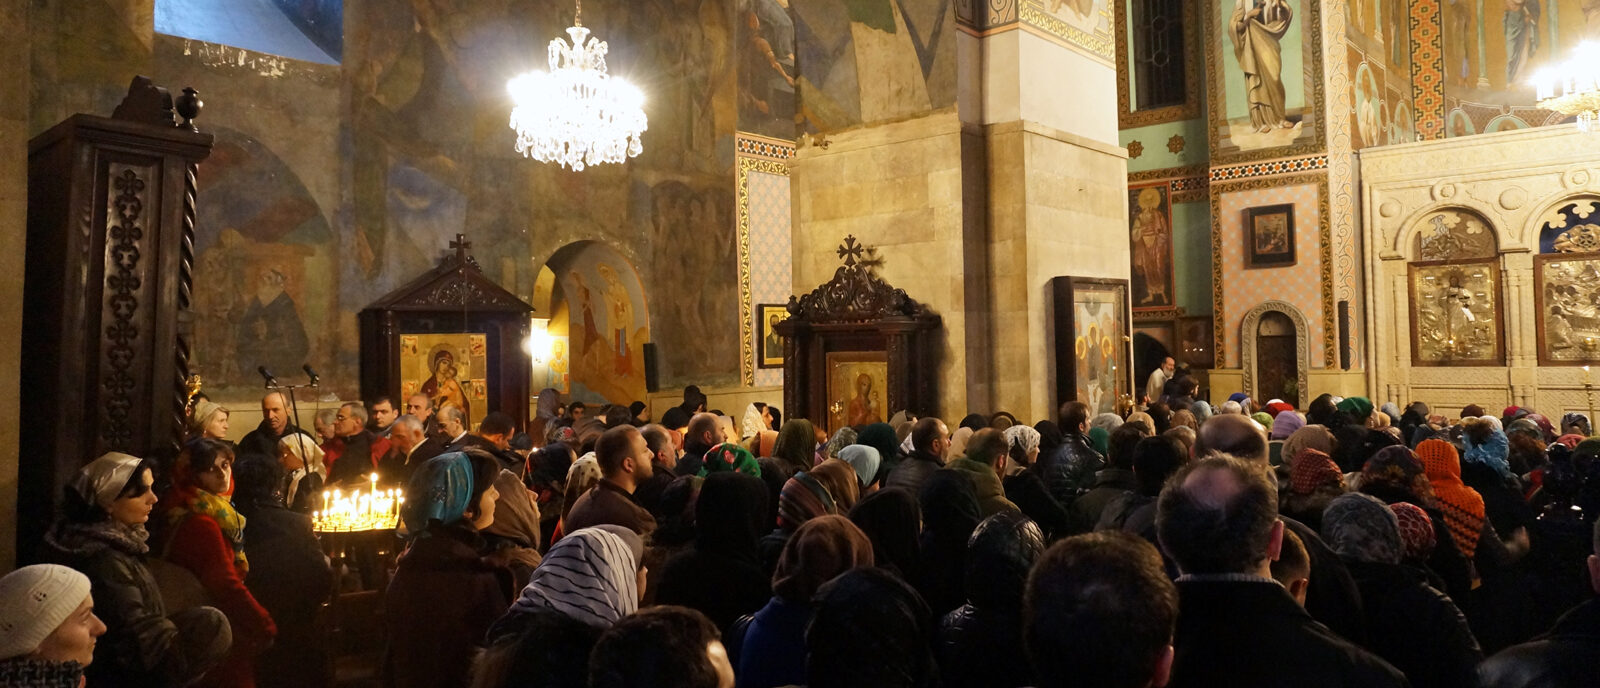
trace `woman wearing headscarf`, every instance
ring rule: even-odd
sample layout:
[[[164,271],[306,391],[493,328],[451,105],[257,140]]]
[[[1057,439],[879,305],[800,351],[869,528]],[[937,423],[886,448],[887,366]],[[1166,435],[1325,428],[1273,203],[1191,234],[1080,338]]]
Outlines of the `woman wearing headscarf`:
[[[872,493],[863,498],[848,514],[849,519],[863,531],[872,543],[875,565],[890,571],[904,580],[912,580],[920,570],[918,563],[918,539],[922,523],[920,510],[915,496],[905,489],[891,488]]]
[[[399,558],[385,597],[385,622],[388,641],[381,670],[386,684],[397,688],[467,686],[472,658],[491,624],[506,612],[514,587],[511,571],[481,554],[488,548],[480,533],[494,523],[498,493],[494,483],[501,470],[498,460],[478,449],[440,455],[422,464],[411,476],[401,512],[402,525],[411,542]]]
[[[909,579],[921,594],[935,614],[942,616],[965,602],[965,593],[963,584],[967,540],[982,518],[973,480],[968,473],[947,468],[935,471],[921,489],[919,500],[923,521],[923,530],[919,538],[919,571]]]
[[[740,421],[740,439],[747,440],[770,428],[770,416],[766,411],[766,404],[759,402],[748,405]]]
[[[1101,428],[1105,430],[1108,435],[1123,424],[1123,418],[1114,413],[1103,413],[1097,415],[1090,419],[1089,424],[1090,428]]]
[[[811,619],[812,597],[824,583],[852,569],[873,566],[873,547],[866,534],[846,518],[836,515],[825,515],[808,521],[797,530],[785,546],[772,579],[772,598],[748,620],[748,626],[731,630],[725,640],[738,646],[738,654],[734,657],[739,688],[773,688],[804,683],[806,679],[806,660],[805,631]]]
[[[1448,596],[1427,584],[1425,575],[1401,565],[1405,552],[1397,517],[1382,501],[1368,495],[1353,493],[1339,497],[1328,505],[1320,535],[1345,563],[1360,590],[1366,622],[1366,647],[1405,673],[1412,685],[1421,688],[1452,688],[1478,684],[1475,669],[1484,656],[1463,614]]]
[[[244,545],[245,519],[222,494],[232,491],[233,448],[218,440],[200,438],[186,443],[174,465],[172,491],[161,501],[162,533],[158,544],[165,560],[194,574],[210,601],[226,615],[233,632],[233,645],[224,661],[209,673],[201,685],[254,687],[255,657],[270,645],[278,631],[269,613],[260,605],[243,582],[250,569]]]
[[[816,436],[812,423],[804,419],[794,418],[785,422],[779,434],[772,455],[784,463],[792,471],[808,470],[815,464]]]
[[[555,442],[533,451],[529,456],[529,470],[524,480],[525,485],[533,492],[540,515],[540,543],[545,544],[550,542],[567,505],[564,498],[566,478],[575,457],[571,449],[565,443]]]
[[[737,472],[759,478],[762,472],[760,465],[754,455],[742,446],[732,443],[723,443],[705,452],[703,466],[697,474],[701,477],[707,477],[711,474],[721,472]]]
[[[1572,412],[1564,415],[1561,421],[1561,434],[1575,434],[1585,438],[1591,436],[1590,422],[1586,415],[1580,413]]]
[[[857,474],[851,465],[839,459],[828,459],[809,471],[828,491],[836,505],[835,513],[846,514],[859,500],[860,491]]]
[[[512,471],[502,470],[495,480],[495,488],[499,494],[494,522],[482,532],[490,553],[510,569],[517,585],[525,585],[534,570],[541,562],[539,551],[541,540],[540,525],[541,517],[535,497]]]
[[[953,458],[965,455],[967,445],[975,431],[970,428],[963,427],[958,429],[951,435],[951,444],[947,456]]]
[[[1030,519],[1014,512],[1003,512],[986,518],[974,531],[969,541],[965,577],[967,600],[964,605],[944,616],[940,622],[936,651],[945,684],[975,688],[1014,688],[1033,685],[1033,677],[1022,636],[1023,618],[1023,593],[1030,568],[1046,549],[1043,533]]]
[[[1460,476],[1461,466],[1455,447],[1441,440],[1426,440],[1417,447],[1416,453],[1424,468],[1434,494],[1443,513],[1451,538],[1468,561],[1474,558],[1486,521],[1484,502],[1481,495],[1463,483]]]
[[[326,633],[316,622],[321,606],[329,598],[332,570],[314,534],[310,517],[285,508],[280,495],[284,472],[276,459],[262,455],[244,456],[232,467],[236,487],[232,501],[246,520],[245,547],[252,568],[245,582],[251,593],[271,617],[279,632],[273,645],[257,657],[256,670],[259,685],[289,688],[327,686],[333,681],[328,662]]]
[[[1421,402],[1413,402],[1405,408],[1394,423],[1400,430],[1408,446],[1414,446],[1416,442],[1415,437],[1419,427],[1424,427],[1428,425],[1430,412],[1429,406]]]
[[[473,670],[473,688],[561,688],[586,685],[589,653],[603,631],[640,608],[643,544],[637,533],[620,526],[602,525],[576,530],[552,547],[508,611],[491,625],[487,633],[488,649],[479,657]]]
[[[543,389],[538,393],[535,406],[535,417],[528,427],[528,435],[540,446],[544,446],[548,442],[549,431],[553,429],[562,408],[560,394],[556,389],[547,387]]]
[[[1088,441],[1091,447],[1102,456],[1106,455],[1109,449],[1109,442],[1110,432],[1103,427],[1091,427],[1087,434]]]
[[[211,607],[193,607],[169,615],[158,584],[146,564],[148,553],[146,523],[157,500],[154,490],[154,463],[113,451],[82,467],[65,491],[63,516],[44,538],[42,557],[47,562],[68,566],[89,576],[95,610],[108,629],[94,647],[94,660],[85,672],[90,685],[145,687],[153,688],[192,684],[226,655],[232,641],[231,629],[223,613]]]
[[[870,446],[879,451],[881,462],[880,473],[886,475],[898,465],[900,458],[898,447],[899,443],[893,428],[885,423],[875,423],[865,427],[859,432],[856,443]]]
[[[602,476],[596,457],[592,451],[571,464],[566,475],[558,522],[548,541],[553,543],[565,535],[565,521],[572,508],[582,496],[598,484]]]
[[[1359,478],[1359,491],[1391,505],[1406,503],[1417,505],[1428,516],[1431,530],[1438,534],[1425,565],[1428,572],[1443,584],[1442,590],[1453,597],[1466,600],[1471,590],[1472,580],[1470,565],[1449,533],[1446,518],[1435,495],[1424,465],[1415,452],[1400,446],[1384,448],[1365,464]]]
[[[1297,431],[1305,427],[1305,421],[1299,414],[1291,409],[1280,413],[1274,417],[1270,426],[1271,430],[1269,436],[1269,462],[1275,466],[1284,463],[1282,453],[1283,443]]]
[[[279,440],[277,445],[278,453],[276,457],[282,467],[284,476],[283,498],[290,509],[302,514],[308,514],[321,508],[320,495],[327,478],[327,471],[324,451],[302,433],[293,433]]]
[[[875,491],[881,487],[878,477],[879,468],[881,464],[881,458],[876,450],[869,446],[853,444],[839,450],[837,458],[843,461],[851,467],[856,474],[860,494],[865,495]]]
[[[771,430],[762,430],[752,437],[746,440],[744,445],[756,458],[772,458],[775,452],[779,432]]]
[[[819,688],[931,688],[938,685],[938,671],[930,650],[935,624],[928,606],[909,585],[881,569],[863,566],[846,572],[823,585],[814,598],[812,620],[805,631],[808,685]]]
[[[841,458],[840,453],[843,448],[856,444],[858,432],[853,428],[846,426],[836,431],[826,444],[824,450],[825,458]]]
[[[1282,514],[1305,524],[1315,530],[1321,527],[1322,513],[1333,499],[1345,493],[1346,486],[1343,475],[1328,455],[1314,449],[1305,449],[1296,459],[1292,469],[1289,489],[1280,493],[1280,510]]]
[[[1009,451],[1007,474],[1002,480],[1005,497],[1043,530],[1047,541],[1064,534],[1070,526],[1070,518],[1066,509],[1050,493],[1039,468],[1038,459],[1042,451],[1043,435],[1034,428],[1017,424],[1003,432]]]
[[[1464,422],[1463,440],[1464,448],[1461,457],[1461,478],[1464,483],[1479,493],[1484,499],[1487,517],[1497,532],[1506,535],[1531,524],[1534,515],[1522,497],[1522,481],[1510,471],[1509,461],[1510,443],[1503,430],[1488,427],[1486,420],[1469,420]]]
[[[658,604],[687,606],[705,613],[722,630],[740,616],[756,611],[769,600],[770,590],[759,557],[758,540],[765,531],[768,495],[766,487],[759,478],[735,471],[718,471],[707,476],[695,504],[696,537],[692,548],[675,556],[664,565],[656,598]]]
[[[1282,452],[1284,463],[1292,467],[1294,458],[1306,449],[1314,449],[1332,457],[1336,444],[1333,433],[1321,425],[1307,425],[1290,434],[1284,441]]]
[[[817,476],[811,472],[801,471],[785,482],[778,496],[778,510],[775,530],[761,538],[759,545],[763,571],[768,572],[776,570],[780,558],[788,541],[801,526],[813,519],[841,513],[830,491]]]
[[[1195,415],[1197,422],[1202,424],[1211,417],[1214,413],[1212,406],[1206,400],[1197,400],[1190,405],[1189,410]]]

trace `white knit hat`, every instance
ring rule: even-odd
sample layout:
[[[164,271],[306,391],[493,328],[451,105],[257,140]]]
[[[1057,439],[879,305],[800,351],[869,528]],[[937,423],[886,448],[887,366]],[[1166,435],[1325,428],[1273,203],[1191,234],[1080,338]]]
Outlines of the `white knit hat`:
[[[0,661],[31,653],[75,611],[91,593],[91,583],[86,576],[66,566],[45,564],[26,566],[0,578]]]

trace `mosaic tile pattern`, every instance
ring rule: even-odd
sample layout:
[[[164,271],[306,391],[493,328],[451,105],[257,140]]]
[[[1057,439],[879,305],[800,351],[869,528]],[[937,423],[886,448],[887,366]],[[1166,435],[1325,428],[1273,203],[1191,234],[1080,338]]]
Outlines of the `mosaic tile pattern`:
[[[750,231],[749,246],[749,260],[752,318],[757,304],[786,303],[792,291],[791,214],[790,179],[783,175],[751,171],[748,180],[748,199]],[[782,384],[782,370],[755,368],[754,379],[755,386],[774,386]],[[752,338],[751,355],[752,366],[757,349]],[[759,336],[760,328],[752,323],[752,336]]]
[[[1430,140],[1445,137],[1446,104],[1444,94],[1444,61],[1442,31],[1442,14],[1440,0],[1412,0],[1410,14],[1411,54],[1411,78],[1418,140]]]
[[[1311,347],[1310,358],[1314,366],[1325,356],[1323,290],[1323,252],[1320,246],[1320,214],[1318,185],[1312,184],[1222,193],[1219,200],[1220,205],[1222,248],[1222,293],[1225,304],[1226,367],[1241,366],[1241,325],[1246,314],[1257,305],[1267,300],[1280,300],[1293,304],[1305,314],[1311,331],[1306,333]],[[1294,203],[1297,264],[1282,268],[1246,269],[1243,218],[1246,208]]]
[[[1328,155],[1314,155],[1304,157],[1273,160],[1210,168],[1210,179],[1212,183],[1303,172],[1326,169],[1328,165]]]

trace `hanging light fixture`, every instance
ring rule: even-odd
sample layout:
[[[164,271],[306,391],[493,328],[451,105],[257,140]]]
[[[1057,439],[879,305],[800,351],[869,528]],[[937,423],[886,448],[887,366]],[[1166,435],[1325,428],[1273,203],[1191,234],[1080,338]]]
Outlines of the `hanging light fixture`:
[[[1575,48],[1570,58],[1560,63],[1540,69],[1533,77],[1539,107],[1566,115],[1575,116],[1580,131],[1591,132],[1600,129],[1600,43],[1582,42]]]
[[[542,162],[556,162],[577,172],[599,163],[620,163],[643,152],[640,136],[647,127],[642,91],[625,80],[608,75],[605,60],[608,44],[590,36],[589,30],[581,25],[581,0],[577,0],[574,25],[566,30],[571,39],[553,38],[548,47],[549,71],[534,70],[515,77],[507,85],[514,102],[509,124],[517,134],[515,148],[518,153]]]

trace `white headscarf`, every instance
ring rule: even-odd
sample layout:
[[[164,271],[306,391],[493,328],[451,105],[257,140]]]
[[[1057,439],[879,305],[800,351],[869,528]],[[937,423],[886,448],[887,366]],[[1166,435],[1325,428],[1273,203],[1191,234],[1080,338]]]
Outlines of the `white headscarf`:
[[[142,461],[140,458],[118,452],[108,452],[82,468],[75,479],[73,489],[87,502],[95,504],[109,511],[112,504],[134,476],[135,471]]]
[[[600,628],[608,628],[624,617],[637,611],[639,603],[637,578],[642,541],[630,531],[613,526],[597,526],[578,530],[568,534],[552,546],[511,608],[513,612],[527,612],[542,608],[552,609],[588,625]]]
[[[740,429],[740,439],[745,440],[758,435],[762,432],[772,430],[763,417],[762,410],[753,403],[748,406],[741,420]]]
[[[1020,444],[1025,453],[1031,453],[1039,448],[1041,437],[1038,431],[1029,426],[1018,424],[1010,427],[1003,431],[1003,435],[1008,445]]]

